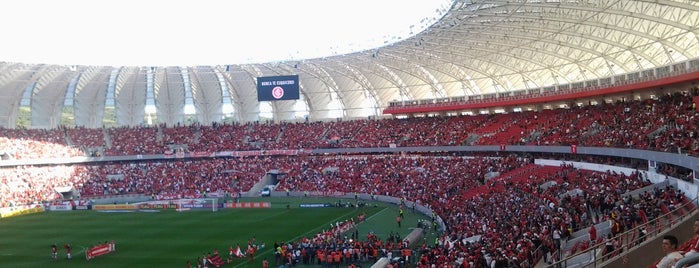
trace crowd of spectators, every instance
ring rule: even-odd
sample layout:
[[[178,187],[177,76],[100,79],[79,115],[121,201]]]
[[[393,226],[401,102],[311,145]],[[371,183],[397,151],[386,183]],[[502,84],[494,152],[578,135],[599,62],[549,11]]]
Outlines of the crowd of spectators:
[[[324,189],[330,191],[351,192],[356,191],[408,198],[432,208],[445,222],[448,228],[438,245],[426,252],[428,264],[444,265],[471,261],[471,265],[498,262],[520,265],[527,267],[537,261],[534,251],[543,245],[547,252],[554,252],[561,243],[554,238],[553,233],[558,232],[563,240],[573,232],[603,221],[615,219],[620,221],[624,228],[628,229],[653,219],[665,212],[679,202],[682,195],[671,188],[655,189],[632,199],[625,194],[651,185],[640,173],[625,175],[612,172],[595,172],[576,169],[569,165],[558,167],[541,167],[530,164],[528,160],[515,157],[507,157],[496,159],[460,159],[456,157],[430,158],[392,157],[385,159],[374,157],[344,157],[310,159],[303,162],[301,172],[291,174],[279,185],[298,191],[318,191]],[[482,179],[491,171],[502,174],[487,180]],[[376,173],[381,180],[375,180],[370,176]],[[464,169],[454,168],[468,166]]]
[[[471,159],[453,156],[441,157],[394,157],[389,155],[367,156],[298,156],[221,158],[207,159],[180,159],[132,162],[94,163],[48,166],[20,166],[0,169],[0,178],[3,183],[1,204],[20,204],[51,200],[59,197],[53,188],[60,186],[73,186],[85,197],[126,194],[146,194],[158,199],[169,198],[198,197],[213,192],[235,195],[239,192],[247,192],[270,170],[280,170],[283,174],[278,189],[301,191],[372,193],[378,195],[399,196],[426,204],[427,200],[435,199],[446,200],[459,188],[473,188],[483,181],[476,179],[501,168],[515,168],[518,164],[514,161],[503,163],[495,158],[483,158]],[[473,180],[450,180],[453,174],[468,174]]]
[[[28,204],[59,199],[61,196],[55,191],[55,187],[81,184],[85,179],[81,174],[85,171],[84,167],[77,167],[58,165],[56,166],[37,167],[27,166],[20,166],[0,169],[0,207]]]
[[[210,126],[201,126],[198,143],[189,144],[188,148],[191,151],[206,151],[210,152],[219,151],[248,150],[253,149],[249,144],[244,142],[246,134],[245,127],[235,124],[214,124]]]
[[[7,154],[12,158],[20,160],[23,159],[60,158],[64,158],[84,155],[80,148],[67,146],[66,139],[66,135],[63,129],[44,130],[42,129],[8,129],[0,128],[0,152]]]
[[[73,187],[85,198],[125,194],[145,194],[157,199],[196,198],[213,193],[235,197],[238,193],[247,191],[269,170],[275,167],[273,159],[263,158],[220,158],[211,160],[201,160],[153,161],[134,163],[83,164],[47,166],[23,166],[0,168],[0,207],[45,202],[61,198],[55,188],[69,186]]]
[[[66,136],[70,141],[70,143],[74,146],[86,148],[102,147],[106,145],[104,136],[103,129],[94,129],[81,127],[72,128],[66,129]]]
[[[282,189],[289,189],[293,191],[326,192],[337,191],[351,193],[362,193],[392,196],[414,201],[420,204],[428,204],[427,200],[438,200],[445,202],[453,198],[458,198],[458,189],[470,189],[482,184],[487,173],[511,169],[523,165],[524,161],[516,161],[514,157],[506,157],[506,161],[496,158],[468,158],[452,156],[409,156],[399,157],[388,155],[380,156],[357,156],[313,157],[303,158],[294,162],[294,166],[285,166],[289,173],[281,179],[278,187]],[[454,180],[455,175],[460,178]]]
[[[128,127],[112,128],[105,130],[79,128],[46,130],[14,130],[4,129],[0,135],[0,148],[17,159],[44,158],[49,155],[60,157],[80,155],[86,148],[103,147],[105,154],[110,156],[144,154],[162,154],[173,145],[186,148],[190,151],[217,151],[277,149],[352,148],[363,147],[483,145],[561,145],[598,146],[643,149],[694,154],[699,154],[699,118],[691,95],[687,93],[674,93],[643,101],[633,100],[560,109],[501,114],[400,119],[358,120],[326,122],[225,124],[178,126]]]
[[[291,156],[200,159],[175,159],[167,161],[146,161],[133,163],[81,164],[68,166],[36,167],[24,166],[0,169],[2,204],[10,204],[59,198],[52,188],[67,185],[75,186],[85,197],[133,193],[151,195],[155,199],[188,198],[201,197],[214,192],[230,194],[248,190],[269,170],[276,169],[284,172],[278,188],[305,192],[314,191],[352,193],[357,192],[391,196],[412,201],[430,208],[443,219],[448,228],[435,247],[426,250],[423,262],[439,265],[454,263],[505,262],[525,266],[537,261],[535,252],[541,245],[554,252],[560,244],[552,235],[557,232],[564,238],[571,232],[605,220],[616,219],[629,228],[657,217],[681,202],[682,194],[670,188],[646,192],[639,198],[627,198],[623,194],[648,186],[649,182],[639,174],[624,175],[611,172],[602,173],[575,169],[571,166],[543,167],[531,163],[531,159],[512,155],[501,157],[486,157],[391,155],[315,156]]]
[[[53,200],[59,197],[53,188],[72,185],[84,196],[131,194],[145,194],[157,199],[200,197],[213,193],[233,194],[249,191],[269,170],[276,169],[283,172],[278,188],[293,191],[360,193],[391,196],[409,200],[428,207],[443,219],[448,228],[436,246],[425,252],[429,264],[506,262],[525,266],[536,261],[534,251],[542,246],[549,251],[555,251],[560,244],[554,234],[565,235],[604,220],[615,220],[628,229],[653,219],[682,202],[681,193],[671,188],[655,189],[633,198],[623,194],[649,186],[649,182],[639,173],[629,175],[578,170],[570,166],[542,167],[531,164],[531,159],[513,155],[501,157],[467,157],[451,155],[386,155],[280,156],[183,159],[46,166],[20,166],[0,169],[0,205],[4,206]],[[695,154],[699,153],[697,134],[699,123],[691,94],[676,93],[649,100],[622,102],[544,111],[508,114],[380,120],[358,120],[329,122],[220,124],[167,127],[163,126],[90,130],[81,128],[47,130],[1,129],[0,148],[15,159],[62,158],[82,155],[85,148],[102,147],[107,155],[129,155],[160,154],[179,144],[192,152],[239,150],[336,148],[455,145],[499,145],[504,144],[597,146],[644,149]],[[670,173],[673,167],[659,166]]]
[[[162,131],[162,143],[167,145],[168,144],[190,144],[195,143],[195,137],[199,131],[200,126],[195,124],[190,126],[179,126],[181,125],[170,127],[159,127]]]
[[[108,135],[111,145],[104,150],[106,155],[134,155],[156,153],[163,153],[167,148],[161,144],[162,139],[158,139],[159,135],[158,128],[152,127],[136,127],[132,128],[124,127],[119,128],[113,128],[108,130]]]
[[[332,128],[331,123],[322,122],[290,123],[281,123],[281,133],[278,139],[274,142],[265,145],[265,149],[295,149],[318,148],[325,148],[329,147],[330,139],[308,138],[311,137],[325,137],[327,131]]]

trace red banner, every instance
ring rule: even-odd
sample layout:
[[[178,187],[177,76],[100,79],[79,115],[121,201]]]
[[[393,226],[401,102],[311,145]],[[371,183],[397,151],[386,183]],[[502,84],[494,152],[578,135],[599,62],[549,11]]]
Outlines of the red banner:
[[[115,251],[115,245],[113,240],[111,243],[106,244],[102,244],[95,246],[94,246],[86,251],[86,259],[89,260],[102,255]]]

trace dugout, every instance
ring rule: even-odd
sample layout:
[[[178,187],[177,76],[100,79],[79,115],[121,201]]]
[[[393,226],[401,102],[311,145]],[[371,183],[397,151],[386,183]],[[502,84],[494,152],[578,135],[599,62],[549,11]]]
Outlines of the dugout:
[[[268,171],[267,170],[266,177],[267,178],[269,179],[267,184],[270,185],[276,185],[281,179],[281,178],[287,174],[287,172],[282,170],[276,169],[272,169]]]
[[[411,249],[413,249],[420,246],[424,241],[425,235],[426,234],[425,229],[419,227],[419,223],[417,228],[415,228],[402,240],[408,242],[408,248],[410,248],[412,252],[411,262],[415,260],[415,258],[419,255],[415,254],[418,253]],[[402,258],[400,252],[396,254],[394,253],[397,257],[390,261],[399,267],[408,267],[408,263]]]
[[[1,151],[0,149],[0,160],[10,160],[11,158],[9,153],[5,151]]]
[[[424,229],[420,228],[414,228],[412,232],[407,235],[403,240],[407,240],[408,242],[409,248],[413,248],[419,245],[420,242],[423,241],[424,235]],[[387,267],[389,263],[394,263],[398,264],[401,263],[403,264],[399,252],[397,256],[390,260],[386,257],[379,258],[370,268],[383,268]],[[415,258],[415,253],[412,258]]]
[[[62,199],[67,200],[71,200],[78,199],[80,198],[80,194],[76,189],[71,186],[61,186],[59,187],[55,187],[54,190],[59,194],[60,194]]]

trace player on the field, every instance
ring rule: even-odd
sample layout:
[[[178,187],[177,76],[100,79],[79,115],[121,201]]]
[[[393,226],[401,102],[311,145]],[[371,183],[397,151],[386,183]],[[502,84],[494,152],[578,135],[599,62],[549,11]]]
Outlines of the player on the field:
[[[56,260],[57,258],[57,248],[56,244],[53,244],[51,247],[51,256],[52,260]]]
[[[71,258],[72,260],[71,252],[72,248],[70,244],[66,243],[64,246],[66,250],[66,258],[70,260]]]

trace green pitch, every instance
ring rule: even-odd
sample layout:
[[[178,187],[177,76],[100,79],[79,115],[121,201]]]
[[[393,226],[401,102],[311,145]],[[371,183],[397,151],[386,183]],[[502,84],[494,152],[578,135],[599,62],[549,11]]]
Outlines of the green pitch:
[[[392,232],[399,232],[402,238],[408,234],[420,219],[426,218],[406,210],[402,228],[398,228],[395,220],[399,209],[394,205],[379,203],[371,203],[365,208],[299,208],[299,203],[337,202],[338,199],[267,198],[262,200],[272,202],[272,209],[222,209],[216,212],[204,210],[177,212],[172,210],[156,212],[123,212],[111,213],[91,211],[50,212],[0,219],[0,262],[2,267],[130,267],[185,267],[188,259],[195,268],[196,258],[217,249],[223,259],[227,258],[229,246],[241,245],[244,250],[248,241],[254,237],[260,243],[265,243],[266,247],[257,252],[254,261],[250,262],[246,259],[237,259],[222,267],[261,267],[262,258],[267,258],[274,268],[272,249],[274,242],[289,242],[305,236],[311,236],[320,231],[329,229],[331,223],[357,217],[362,212],[366,213],[368,219],[357,227],[362,240],[371,230],[384,239]],[[87,261],[85,257],[85,250],[95,244],[113,240],[116,244],[116,251]],[[73,248],[73,258],[67,261],[63,244],[70,243]],[[50,259],[51,244],[58,245],[58,261]],[[257,198],[242,201],[262,201]],[[433,241],[433,235],[425,241]]]

